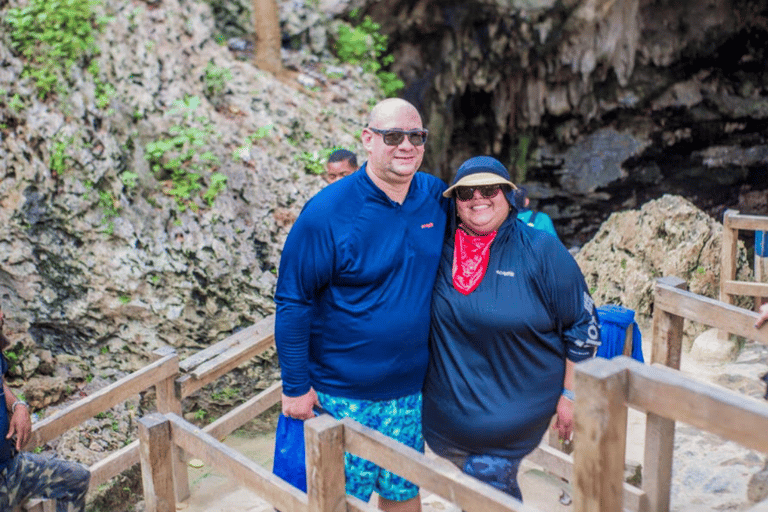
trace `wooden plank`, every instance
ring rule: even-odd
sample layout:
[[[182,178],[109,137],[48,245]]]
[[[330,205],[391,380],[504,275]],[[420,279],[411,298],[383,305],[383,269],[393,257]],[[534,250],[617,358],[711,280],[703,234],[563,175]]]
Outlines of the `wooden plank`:
[[[42,446],[47,442],[57,437],[66,431],[101,412],[105,411],[163,380],[178,374],[178,356],[174,354],[166,357],[149,365],[82,399],[68,407],[34,424],[32,434],[26,446]]]
[[[274,333],[264,338],[260,339],[252,344],[238,345],[214,359],[203,364],[190,373],[179,378],[176,382],[177,394],[183,398],[188,396],[232,370],[268,348],[274,344]]]
[[[735,210],[725,210],[723,223],[725,227],[738,230],[767,231],[768,229],[768,216],[753,215],[739,214],[739,212]]]
[[[642,485],[647,497],[649,510],[656,512],[667,512],[670,507],[670,499],[674,445],[675,425],[674,421],[652,413],[647,413],[646,418]]]
[[[215,421],[203,428],[206,433],[217,439],[222,440],[229,434],[268,409],[275,404],[281,402],[282,390],[282,381],[279,381],[229,412]]]
[[[574,406],[575,436],[578,440],[574,450],[574,510],[581,512],[623,512],[623,482],[627,429],[627,408],[625,404],[627,381],[627,370],[601,357],[575,365],[574,388],[576,399]]]
[[[660,283],[656,285],[654,301],[654,313],[660,309],[674,315],[735,334],[768,345],[768,329],[755,329],[754,323],[759,314],[754,312],[713,299],[682,290],[678,290]],[[657,337],[654,333],[654,343]]]
[[[249,359],[254,355],[262,352],[274,344],[274,332],[257,340],[253,343],[235,346],[226,351],[215,358],[202,364],[190,372],[196,380],[201,380],[208,379],[210,383],[209,375],[215,374],[218,376],[223,375],[222,370],[228,371],[238,366]]]
[[[724,286],[725,282],[735,280],[736,275],[738,228],[733,227],[733,218],[738,215],[738,211],[732,210],[727,210],[724,214],[723,229],[723,233],[721,241],[721,266],[720,281],[719,300],[727,304],[733,304],[733,296],[727,292]],[[722,340],[727,340],[730,332],[728,329],[718,328],[718,338]]]
[[[257,342],[261,337],[270,333],[274,332],[274,327],[275,315],[271,315],[254,324],[244,329],[205,349],[200,351],[185,359],[180,364],[181,370],[187,372],[223,353],[235,345]]]
[[[175,387],[175,379],[179,376],[176,374],[165,379],[155,384],[157,409],[161,413],[171,412],[180,416],[182,413],[182,408],[181,399],[176,396]],[[190,495],[188,476],[187,464],[182,453],[174,447],[173,467],[175,483],[176,501],[181,502],[186,500]],[[170,355],[175,355],[176,351],[171,347],[162,347],[152,352],[152,360],[158,360]]]
[[[139,439],[114,452],[90,466],[91,476],[89,488],[92,490],[97,488],[119,474],[140,462]]]
[[[309,511],[317,512],[346,512],[344,453],[344,428],[341,423],[328,415],[322,415],[306,421],[304,425],[306,467],[307,473],[307,494]]]
[[[525,505],[514,498],[462,472],[452,465],[446,466],[429,459],[422,454],[374,430],[361,425],[346,417],[342,422],[344,426],[344,445],[346,451],[375,463],[423,487],[436,494],[457,504],[465,511],[490,512],[535,512],[535,508]]]
[[[155,412],[139,419],[140,454],[145,507],[147,512],[176,512],[176,505],[173,478],[172,448],[170,422],[162,415]]]
[[[757,283],[762,283],[768,275],[768,257],[762,257],[755,254],[754,261],[754,278]],[[754,307],[756,312],[757,312],[765,299],[768,298],[768,292],[754,296]],[[764,243],[768,243],[767,239]]]
[[[651,363],[659,363],[679,370],[681,361],[682,347],[683,318],[663,310],[661,294],[664,293],[668,295],[687,290],[687,283],[681,279],[673,277],[665,277],[657,280],[654,290],[654,310],[652,322],[652,344]]]
[[[725,293],[732,295],[752,295],[760,298],[764,297],[768,297],[768,283],[755,282],[737,281],[729,280],[722,283],[722,287]],[[756,261],[755,265],[757,269],[759,262]],[[756,258],[756,260],[762,259],[764,258]]]
[[[274,508],[284,512],[308,512],[307,495],[294,487],[236,450],[225,445],[200,429],[173,414],[167,415],[171,423],[171,429],[173,442],[193,456],[200,459],[245,487],[251,490],[270,503]]]
[[[683,374],[660,365],[647,366],[638,363],[630,366],[628,401],[631,405],[663,417],[683,422],[739,443],[748,448],[768,453],[768,403],[724,388],[693,379]]]

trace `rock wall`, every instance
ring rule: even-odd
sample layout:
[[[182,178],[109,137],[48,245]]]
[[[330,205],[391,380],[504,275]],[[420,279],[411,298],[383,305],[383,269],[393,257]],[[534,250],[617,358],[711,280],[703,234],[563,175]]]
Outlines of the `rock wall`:
[[[50,374],[79,360],[84,372],[69,372],[59,387],[73,389],[87,376],[107,366],[122,375],[145,365],[152,349],[168,344],[183,354],[206,346],[275,311],[272,300],[281,246],[301,206],[325,183],[306,171],[298,156],[340,145],[362,153],[358,133],[365,123],[369,102],[379,98],[375,80],[351,65],[316,69],[316,58],[298,51],[283,54],[288,71],[279,79],[263,72],[216,42],[210,6],[201,2],[166,0],[151,4],[106,1],[100,14],[112,17],[98,38],[100,78],[116,89],[107,106],[98,105],[94,77],[75,66],[64,93],[39,100],[29,79],[20,79],[24,62],[0,39],[0,174],[0,289],[8,334],[18,360],[12,376],[26,378],[40,372]],[[194,194],[179,205],[169,192],[167,178],[151,170],[144,151],[148,143],[170,137],[174,126],[186,122],[173,106],[192,97],[200,99],[189,125],[210,130],[211,137],[199,151],[210,150],[219,162],[215,170],[227,177],[226,187],[211,206]],[[230,72],[221,89],[213,92],[206,74],[209,66]],[[304,72],[315,75],[311,89],[300,84]],[[54,158],[63,158],[64,168],[54,172]],[[210,175],[204,175],[203,186],[210,186]],[[16,94],[22,106],[10,104]],[[18,6],[14,0],[0,9]]]
[[[687,282],[689,291],[711,298],[718,299],[721,267],[722,226],[682,197],[666,195],[659,199],[646,203],[639,209],[612,214],[595,235],[575,256],[597,304],[616,304],[635,310],[639,325],[649,325],[653,307],[653,289],[656,278],[670,276],[679,277]],[[753,273],[749,266],[743,243],[739,242],[737,257],[738,265],[737,280],[752,280]],[[691,327],[687,321],[688,344],[694,335],[703,332],[704,326]],[[751,297],[739,297],[735,304],[751,309],[753,301]]]

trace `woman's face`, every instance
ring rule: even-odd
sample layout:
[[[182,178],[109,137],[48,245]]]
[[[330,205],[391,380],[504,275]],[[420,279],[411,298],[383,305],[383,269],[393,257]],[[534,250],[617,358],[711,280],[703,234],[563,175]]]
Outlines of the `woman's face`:
[[[484,234],[498,229],[508,216],[510,209],[509,204],[500,186],[492,197],[486,197],[477,189],[473,191],[472,196],[469,200],[462,200],[455,196],[457,211],[459,218],[468,228],[477,233]],[[460,187],[463,188],[472,188],[470,187]]]

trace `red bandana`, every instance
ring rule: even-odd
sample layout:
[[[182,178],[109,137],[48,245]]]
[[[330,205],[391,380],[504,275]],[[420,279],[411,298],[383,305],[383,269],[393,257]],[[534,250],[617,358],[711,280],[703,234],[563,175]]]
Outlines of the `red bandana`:
[[[477,288],[482,280],[488,267],[490,246],[497,233],[494,231],[486,235],[473,236],[466,233],[460,227],[455,233],[455,245],[452,270],[453,284],[455,289],[466,296]]]

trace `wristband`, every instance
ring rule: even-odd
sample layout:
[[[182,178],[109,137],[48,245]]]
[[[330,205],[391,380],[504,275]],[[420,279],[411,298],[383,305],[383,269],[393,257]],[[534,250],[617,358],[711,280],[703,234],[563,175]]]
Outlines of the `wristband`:
[[[568,389],[563,389],[562,392],[562,396],[571,401],[575,401],[575,395],[573,391]]]
[[[16,406],[21,405],[25,406],[29,411],[29,407],[28,403],[22,400],[16,400],[12,405],[11,410],[12,414],[16,412],[15,411]]]

